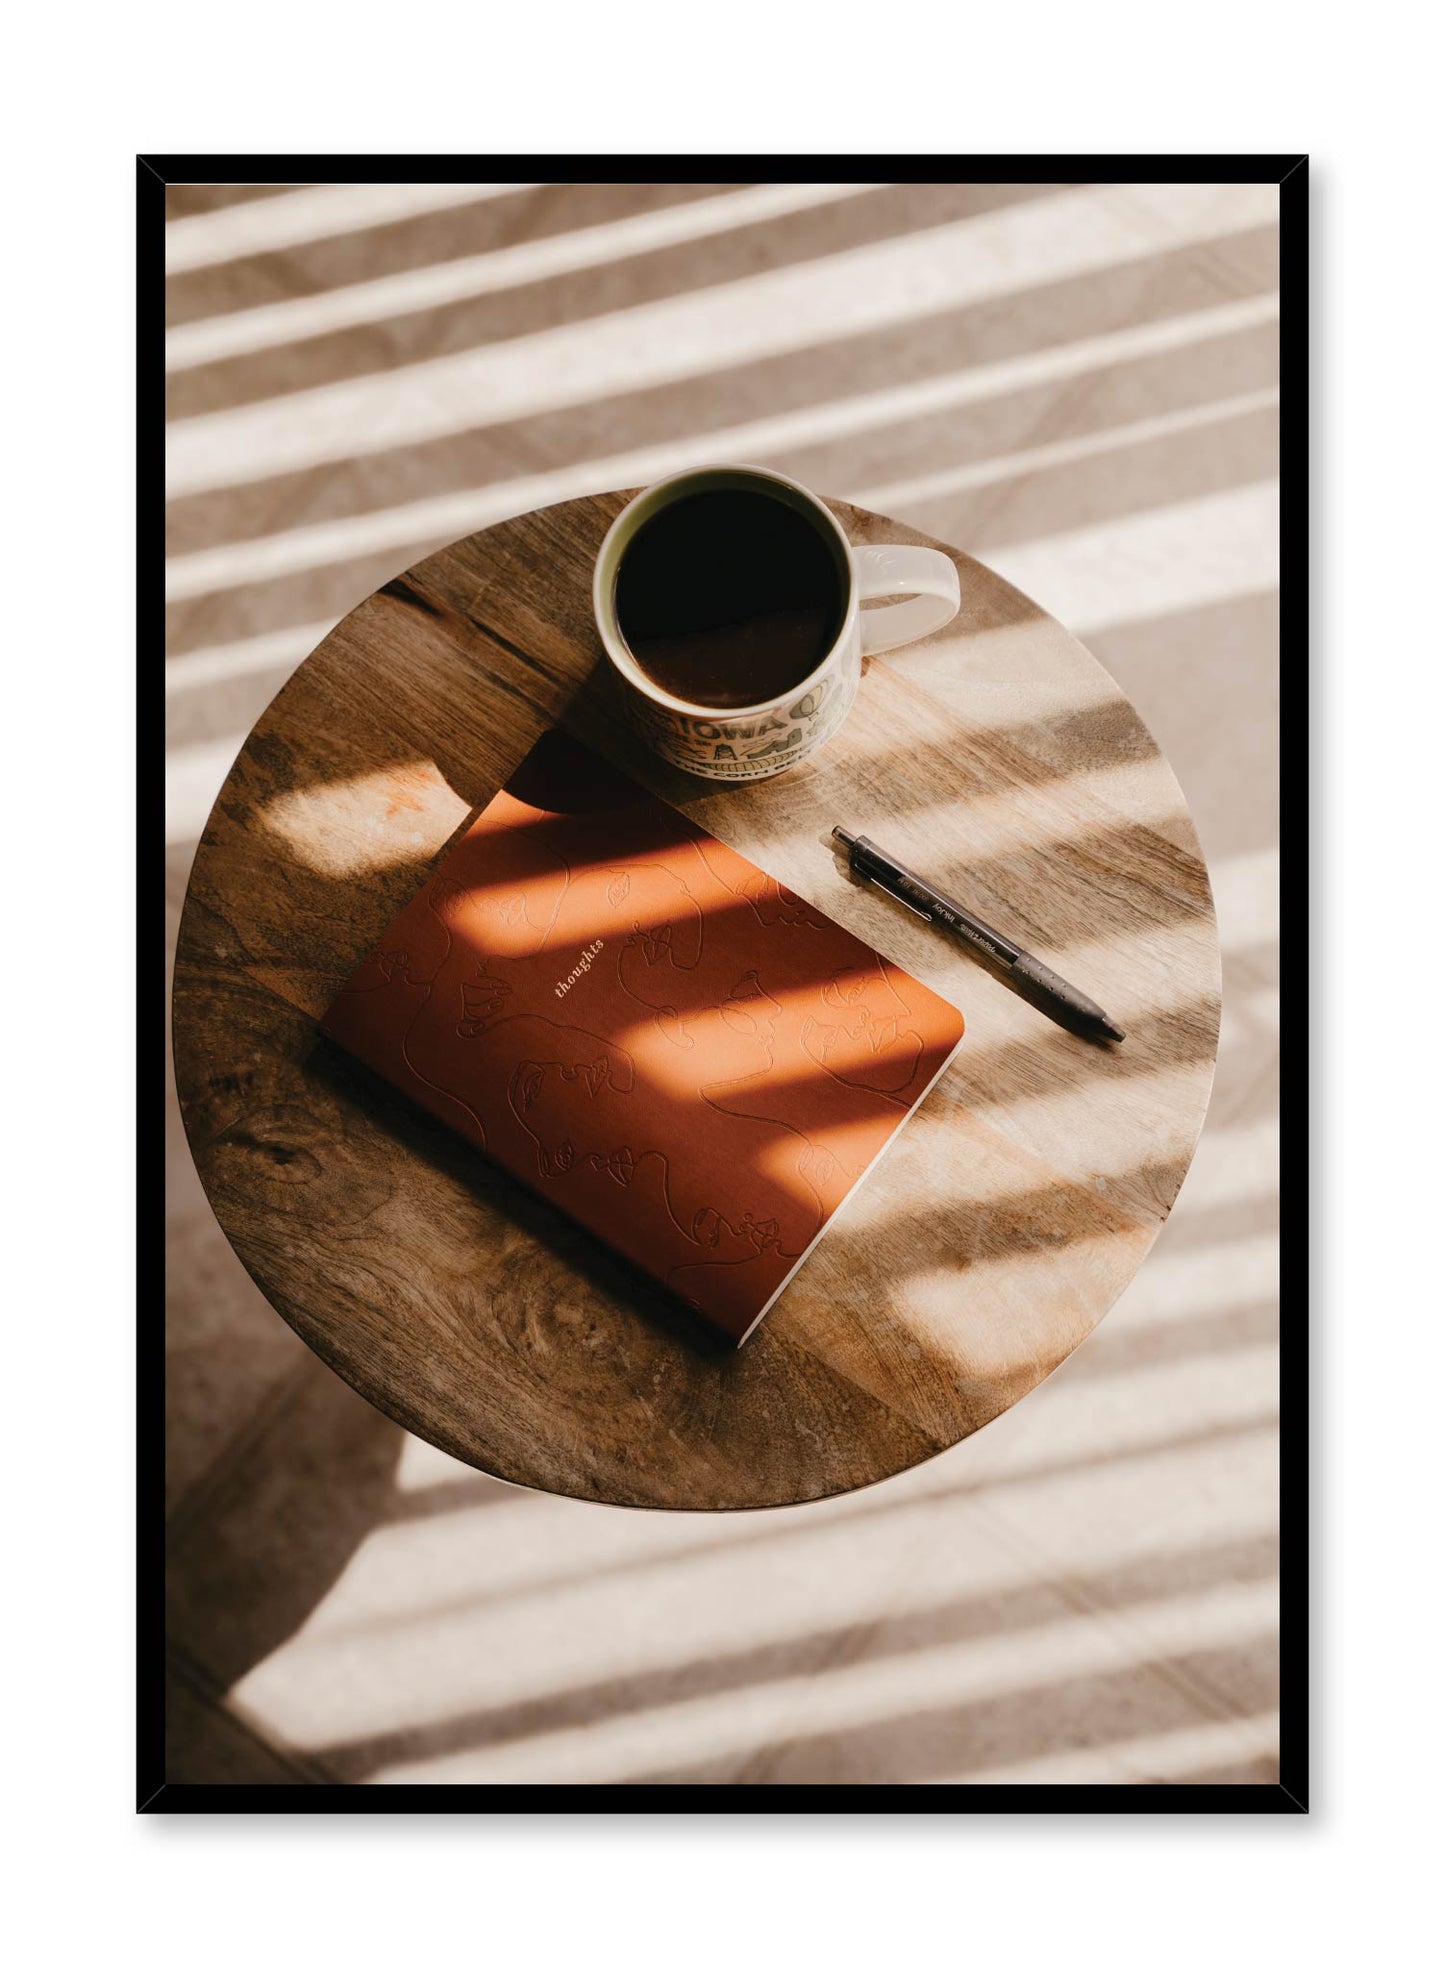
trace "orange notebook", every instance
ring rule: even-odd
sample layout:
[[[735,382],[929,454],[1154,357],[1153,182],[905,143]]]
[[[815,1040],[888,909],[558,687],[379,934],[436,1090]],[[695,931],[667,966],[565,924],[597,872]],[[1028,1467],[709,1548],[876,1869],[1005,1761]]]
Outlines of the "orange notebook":
[[[838,1211],[947,1065],[964,1031],[959,1012],[913,978],[564,733],[547,733],[471,824],[336,998],[321,1029],[741,1344],[757,1325]]]

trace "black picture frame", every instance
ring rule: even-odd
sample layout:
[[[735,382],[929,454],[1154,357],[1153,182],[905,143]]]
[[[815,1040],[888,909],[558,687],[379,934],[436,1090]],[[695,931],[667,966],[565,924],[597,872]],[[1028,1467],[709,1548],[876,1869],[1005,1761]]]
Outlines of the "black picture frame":
[[[137,1689],[136,1811],[147,1814],[709,1814],[716,1813],[1240,1815],[1306,1814],[1310,1796],[1310,1350],[1309,1346],[1307,904],[1302,890],[1291,898],[1281,989],[1294,1009],[1281,1041],[1281,1092],[1290,1138],[1282,1160],[1281,1613],[1280,1779],[1277,1785],[1033,1786],[769,1785],[761,1799],[737,1787],[652,1785],[308,1786],[172,1783],[165,1778],[164,1175],[162,1094],[140,1100],[141,1215],[138,1228]],[[586,182],[688,182],[705,176],[786,183],[809,179],[923,181],[1276,182],[1281,189],[1281,666],[1289,685],[1289,726],[1282,748],[1281,855],[1288,867],[1307,862],[1309,686],[1309,159],[1302,154],[1019,156],[461,156],[183,155],[148,153],[136,159],[138,630],[143,652],[164,643],[165,193],[170,184],[404,183],[466,179]],[[149,892],[144,858],[164,823],[164,692],[159,666],[142,665],[137,681],[139,894]],[[148,993],[147,963],[160,964],[161,936],[148,944],[141,919],[138,1059],[144,1069],[163,1039]],[[164,1050],[151,1084],[163,1084]]]

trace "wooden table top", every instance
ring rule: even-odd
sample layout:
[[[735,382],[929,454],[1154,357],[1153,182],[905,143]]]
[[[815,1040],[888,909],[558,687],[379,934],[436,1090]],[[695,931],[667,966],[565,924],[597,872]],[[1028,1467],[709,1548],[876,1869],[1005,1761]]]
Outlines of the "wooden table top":
[[[1180,786],[1129,702],[1085,649],[1017,590],[955,549],[964,605],[952,626],[926,642],[869,662],[850,722],[814,760],[761,785],[711,785],[636,757],[607,720],[588,587],[597,546],[628,492],[548,507],[454,543],[369,597],[303,663],[251,732],[212,812],[194,865],[180,930],[172,1014],[178,1090],[192,1150],[218,1221],[271,1304],[342,1377],[405,1427],[486,1472],[539,1489],[628,1505],[712,1510],[803,1502],[869,1484],[934,1456],[1012,1405],[1086,1338],[1144,1260],[1187,1172],[1210,1094],[1219,1020],[1219,957],[1208,879]],[[631,1299],[625,1270],[592,1240],[317,1035],[314,1022],[474,809],[489,799],[542,730],[560,720],[617,757],[658,793],[961,1007],[968,1031],[954,1063],[741,1352],[711,1350]],[[835,822],[879,838],[1094,997],[1128,1030],[1121,1048],[1098,1047],[1064,1033],[916,918],[846,876],[828,841]],[[841,502],[833,506],[854,541],[943,543]]]

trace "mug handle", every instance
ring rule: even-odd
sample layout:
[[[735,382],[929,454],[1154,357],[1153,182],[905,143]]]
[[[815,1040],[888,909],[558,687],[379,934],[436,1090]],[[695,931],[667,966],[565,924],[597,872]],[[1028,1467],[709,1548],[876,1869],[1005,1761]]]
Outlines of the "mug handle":
[[[902,545],[853,547],[852,551],[860,600],[897,595],[913,597],[885,608],[860,614],[862,655],[876,655],[909,644],[944,627],[957,613],[961,603],[958,570],[948,557],[935,549]]]

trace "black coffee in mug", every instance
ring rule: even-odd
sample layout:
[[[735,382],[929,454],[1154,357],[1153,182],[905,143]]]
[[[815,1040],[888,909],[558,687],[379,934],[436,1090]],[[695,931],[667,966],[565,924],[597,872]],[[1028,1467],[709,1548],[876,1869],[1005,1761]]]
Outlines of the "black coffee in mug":
[[[821,527],[804,512],[763,490],[719,488],[676,499],[645,522],[623,553],[614,592],[618,627],[639,667],[657,687],[691,704],[730,709],[766,702],[797,687],[817,668],[840,633],[845,607],[845,575]]]

